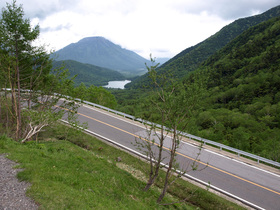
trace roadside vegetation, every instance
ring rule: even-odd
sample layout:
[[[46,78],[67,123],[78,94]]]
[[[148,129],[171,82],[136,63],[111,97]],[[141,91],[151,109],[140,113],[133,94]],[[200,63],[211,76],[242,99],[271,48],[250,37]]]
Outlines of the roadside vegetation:
[[[25,170],[19,173],[18,178],[22,181],[27,181],[32,184],[26,193],[39,205],[41,209],[166,209],[241,209],[243,208],[222,198],[204,189],[200,188],[180,179],[168,189],[168,194],[164,197],[163,203],[176,203],[171,205],[160,205],[156,201],[160,193],[161,182],[164,178],[164,172],[160,171],[159,178],[155,186],[146,192],[142,190],[145,186],[147,178],[146,173],[149,169],[148,163],[144,165],[142,160],[114,147],[110,146],[95,138],[82,132],[60,124],[60,125],[48,128],[38,136],[38,142],[31,141],[24,144],[14,141],[5,136],[0,136],[0,153],[5,153],[9,159],[16,161],[20,165],[16,166]],[[186,202],[180,203],[175,202],[186,199]]]

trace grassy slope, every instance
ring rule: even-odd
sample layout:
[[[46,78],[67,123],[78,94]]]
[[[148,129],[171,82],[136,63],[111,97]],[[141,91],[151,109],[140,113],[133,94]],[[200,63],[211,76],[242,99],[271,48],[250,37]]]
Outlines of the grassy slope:
[[[163,202],[172,202],[189,196],[188,204],[179,204],[167,206],[158,205],[156,201],[159,191],[155,188],[147,192],[142,191],[145,184],[140,180],[146,177],[142,174],[147,169],[147,165],[138,159],[122,151],[108,145],[92,137],[63,126],[59,126],[54,129],[49,130],[42,135],[39,139],[44,139],[40,143],[30,142],[26,144],[20,144],[4,137],[0,137],[0,153],[7,153],[9,158],[18,162],[20,167],[26,169],[18,174],[18,178],[32,183],[32,187],[28,191],[28,195],[34,199],[39,204],[42,209],[160,209],[165,208],[192,209],[196,207],[203,209],[241,209],[236,205],[231,203],[205,190],[196,187],[180,179],[172,188],[170,192],[174,197],[167,196]],[[116,157],[121,157],[122,162],[116,162]],[[129,170],[120,169],[120,165],[127,167]],[[138,174],[141,179],[134,177]]]

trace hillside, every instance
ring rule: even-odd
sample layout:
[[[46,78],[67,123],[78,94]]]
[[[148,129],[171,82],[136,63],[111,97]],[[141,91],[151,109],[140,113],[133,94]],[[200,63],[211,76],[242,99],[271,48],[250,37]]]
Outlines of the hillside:
[[[122,72],[129,72],[137,75],[142,74],[146,72],[145,66],[145,62],[149,61],[134,52],[123,48],[102,37],[89,37],[83,39],[76,43],[73,43],[54,53],[54,58],[59,61],[64,60],[74,60],[80,62],[111,69]]]
[[[163,74],[170,72],[175,78],[181,78],[188,74],[189,72],[194,70],[204,61],[216,52],[222,48],[228,43],[242,33],[251,27],[256,25],[271,18],[280,16],[280,6],[276,6],[278,7],[273,8],[262,14],[246,18],[239,19],[221,29],[221,30],[212,36],[200,43],[192,47],[186,49],[174,57],[158,68],[158,73]],[[127,88],[141,88],[143,85],[148,83],[148,76],[149,75],[145,74],[129,84],[126,85]]]
[[[277,161],[280,161],[280,65],[280,17],[269,20],[247,30],[219,51],[207,59],[200,67],[184,78],[177,81],[186,86],[191,85],[195,87],[200,87],[199,98],[192,116],[188,121],[188,125],[185,131],[189,133],[215,141]],[[118,103],[120,103],[119,110],[134,115],[138,115],[145,117],[149,117],[149,120],[156,122],[160,117],[158,113],[152,112],[149,103],[147,99],[149,95],[148,91],[143,94],[143,90],[139,89],[129,89],[122,92],[115,93]],[[177,99],[179,103],[180,94]],[[180,90],[184,95],[184,91]]]
[[[204,98],[201,102],[201,108],[193,120],[193,124],[192,131],[198,135],[204,137],[226,144],[239,149],[256,153],[274,160],[280,161],[280,62],[280,17],[265,22],[255,27],[251,28],[238,37],[219,52],[212,56],[192,75],[188,79],[184,80],[185,84],[191,82],[194,77],[199,74],[199,78],[204,78],[205,90]]]
[[[9,170],[5,171],[7,167],[1,160],[2,155],[12,160],[16,161],[17,168],[25,168],[17,174],[18,179],[33,184],[28,189],[28,197],[38,204],[40,209],[199,209],[243,209],[242,207],[230,202],[207,190],[196,186],[182,179],[177,180],[173,187],[168,192],[173,196],[166,196],[165,203],[170,203],[177,202],[187,197],[189,201],[179,203],[171,204],[166,207],[155,202],[159,193],[160,184],[146,192],[142,190],[145,185],[146,177],[146,172],[149,166],[138,158],[82,132],[64,125],[59,124],[51,128],[47,128],[47,131],[40,133],[38,143],[31,141],[25,144],[13,141],[4,135],[0,135],[0,158],[1,172],[4,173],[3,179],[9,183],[8,188],[6,183],[1,183],[0,194],[3,195],[7,194],[6,198],[0,197],[6,201],[9,197],[9,202],[15,196],[16,201],[23,199],[20,193],[14,189],[23,188],[23,182],[19,182],[20,186],[15,183],[11,183],[11,176],[16,174]],[[5,206],[6,202],[0,202],[2,208],[11,209],[20,209],[13,206]],[[117,157],[121,157],[121,162],[116,161]],[[160,172],[162,178],[164,174]]]
[[[96,66],[90,64],[86,64],[71,60],[67,60],[63,61],[54,61],[53,64],[53,68],[56,68],[62,66],[63,64],[67,70],[68,68],[71,77],[75,75],[78,75],[75,79],[75,85],[78,85],[83,82],[86,86],[94,85],[97,86],[102,86],[107,85],[109,81],[116,80],[124,80],[125,78],[122,74],[116,71],[109,69]]]

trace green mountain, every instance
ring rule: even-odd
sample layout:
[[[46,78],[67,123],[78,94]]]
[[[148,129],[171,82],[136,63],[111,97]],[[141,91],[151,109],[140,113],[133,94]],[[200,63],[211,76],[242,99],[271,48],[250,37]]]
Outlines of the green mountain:
[[[225,46],[232,40],[245,31],[251,27],[270,19],[271,18],[280,16],[280,6],[278,6],[273,8],[262,14],[246,18],[239,19],[228,25],[223,28],[218,32],[204,41],[192,47],[186,49],[168,61],[158,68],[158,72],[161,74],[165,74],[169,72],[176,78],[182,78],[190,72],[194,70],[204,61],[216,52]],[[140,88],[145,85],[149,82],[148,75],[146,74],[126,85],[127,88]]]
[[[196,107],[192,117],[187,119],[188,125],[185,131],[192,134],[225,144],[235,148],[250,152],[276,161],[280,161],[280,57],[280,17],[276,17],[250,28],[237,37],[220,50],[210,57],[198,68],[183,78],[177,80],[185,86],[200,87]],[[150,93],[141,89],[128,89],[115,94],[117,100],[120,105],[120,110],[129,114],[147,117],[155,122],[161,117],[159,113],[150,111],[148,98]],[[181,94],[186,95],[183,88],[177,94]],[[179,105],[180,97],[185,98],[179,95],[177,99]]]
[[[90,64],[86,64],[71,60],[67,60],[63,61],[54,61],[53,64],[53,68],[59,68],[59,67],[64,65],[66,69],[69,69],[70,76],[78,75],[75,79],[75,84],[78,85],[83,82],[86,86],[94,85],[97,86],[102,86],[107,85],[109,81],[116,80],[125,80],[125,77],[120,73],[116,71],[109,69],[96,66]]]
[[[231,146],[243,150],[253,152],[280,162],[280,58],[280,17],[277,17],[251,28],[243,33],[214,55],[209,58],[203,65],[187,78],[183,82],[188,84],[197,76],[204,80],[205,90],[205,94],[200,103],[200,109],[192,120],[193,126],[193,133]]]
[[[118,45],[117,45],[102,37],[89,37],[83,39],[76,43],[73,43],[67,46],[62,49],[55,52],[53,58],[58,61],[63,60],[74,60],[82,63],[86,63],[102,67],[111,69],[122,72],[126,72],[132,73],[135,75],[144,74],[146,71],[145,67],[145,63],[149,61],[132,51],[125,49]]]

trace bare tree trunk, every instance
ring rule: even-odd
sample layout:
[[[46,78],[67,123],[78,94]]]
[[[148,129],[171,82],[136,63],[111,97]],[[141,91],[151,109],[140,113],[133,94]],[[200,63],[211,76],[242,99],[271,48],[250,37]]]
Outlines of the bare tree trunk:
[[[8,109],[8,105],[7,105],[6,106],[6,111],[5,109],[6,115],[6,122],[5,120],[6,124],[6,130],[9,126],[9,116]],[[6,88],[5,91],[5,103],[7,104],[7,99],[8,98],[7,95]]]
[[[16,93],[14,89],[13,88],[11,92],[12,96],[12,101],[13,105],[12,103],[13,110],[15,114],[16,118],[16,128],[15,139],[18,140],[19,138],[19,126],[18,113],[18,109],[17,111],[18,105],[17,107]]]
[[[168,187],[168,180],[166,176],[164,186],[160,195],[157,200],[157,203],[160,203],[164,197],[167,191]]]
[[[157,177],[157,176],[154,175],[153,177],[153,173],[152,175],[151,173],[148,181],[144,189],[144,191],[148,191],[149,189],[154,183]]]
[[[159,203],[161,202],[165,195],[167,191],[169,186],[169,182],[172,174],[171,174],[173,166],[173,164],[175,159],[175,155],[178,147],[177,138],[177,133],[176,126],[173,132],[172,145],[172,147],[170,151],[170,156],[169,165],[165,175],[165,179],[163,188],[161,193],[157,201]]]
[[[3,96],[2,95],[0,95],[0,122],[4,122],[2,121],[3,116],[2,116]],[[2,94],[2,93],[1,93]]]
[[[17,142],[21,136],[21,112],[20,95],[21,90],[20,83],[20,76],[19,61],[18,48],[18,44],[16,40],[16,73],[17,89],[17,121],[16,138]]]
[[[155,165],[153,165],[152,154],[150,154],[150,170],[149,179],[144,189],[144,191],[148,191],[149,189],[154,183],[158,176],[162,159],[163,144],[164,140],[164,132],[163,125],[161,125],[161,132],[159,140],[160,138],[159,150],[158,149],[159,155],[158,153],[157,159]],[[162,119],[164,116],[165,115],[162,115]],[[154,168],[155,166],[155,170],[153,170]],[[151,150],[151,148],[149,149]],[[151,152],[153,151],[149,151]]]

